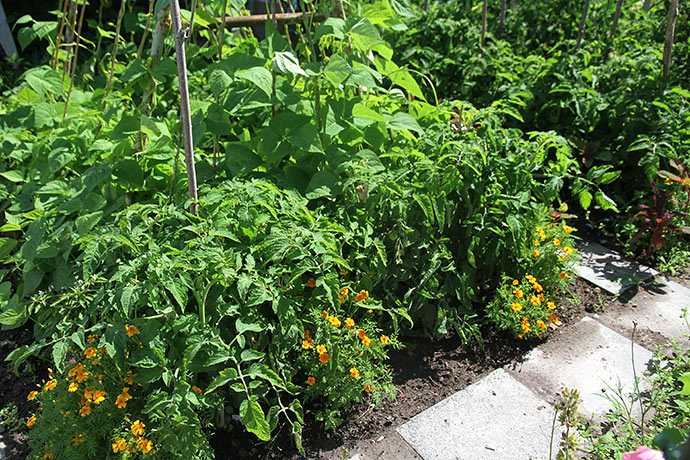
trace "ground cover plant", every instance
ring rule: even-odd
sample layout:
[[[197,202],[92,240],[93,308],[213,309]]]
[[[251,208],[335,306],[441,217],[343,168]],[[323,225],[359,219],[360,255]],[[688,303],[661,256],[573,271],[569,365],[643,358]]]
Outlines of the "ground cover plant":
[[[337,427],[350,404],[395,396],[386,359],[389,350],[403,346],[405,338],[459,335],[464,343],[481,343],[480,326],[491,324],[522,339],[543,338],[559,323],[558,299],[567,289],[574,244],[568,207],[594,200],[604,208],[614,207],[608,188],[623,173],[609,164],[583,164],[571,138],[527,121],[535,96],[524,89],[501,92],[500,99],[438,101],[428,79],[399,61],[383,35],[404,32],[414,12],[407,5],[383,0],[348,6],[346,15],[285,28],[268,21],[261,41],[246,32],[223,32],[218,16],[239,13],[243,2],[209,2],[181,12],[188,30],[186,72],[179,72],[171,49],[187,39],[167,30],[168,3],[104,5],[65,2],[48,21],[25,16],[17,20],[21,46],[44,46],[42,61],[21,72],[0,101],[2,219],[0,229],[0,321],[5,329],[31,324],[35,339],[7,356],[18,371],[30,356],[49,360],[52,370],[27,397],[37,405],[27,422],[35,458],[73,458],[109,455],[172,458],[211,458],[208,436],[215,430],[247,431],[264,443],[286,431],[299,450],[306,412],[325,428]],[[184,129],[179,114],[186,98],[176,90],[186,78],[190,95],[190,130]],[[680,162],[666,177],[663,187],[686,186]],[[672,206],[682,207],[682,191],[677,191]],[[687,102],[683,91],[674,91],[679,104]],[[321,7],[308,1],[301,9]],[[188,161],[180,161],[182,144]]]

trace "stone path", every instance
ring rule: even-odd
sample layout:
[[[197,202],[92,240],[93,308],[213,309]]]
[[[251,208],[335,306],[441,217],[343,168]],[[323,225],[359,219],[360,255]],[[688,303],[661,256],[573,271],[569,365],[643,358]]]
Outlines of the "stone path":
[[[642,265],[626,263],[621,256],[595,243],[580,244],[581,264],[576,268],[580,276],[614,294],[626,293],[630,300],[617,310],[584,318],[526,355],[522,363],[494,371],[480,380],[422,412],[397,428],[394,436],[389,436],[382,445],[360,449],[350,460],[524,460],[549,460],[549,442],[554,429],[556,442],[562,428],[558,423],[554,426],[554,405],[563,388],[579,389],[582,400],[580,410],[584,414],[602,417],[613,406],[603,395],[611,395],[617,387],[628,393],[633,389],[635,375],[640,377],[652,355],[651,351],[630,340],[634,323],[640,334],[656,334],[657,342],[675,340],[687,349],[690,345],[688,338],[690,327],[682,318],[684,308],[690,308],[690,289],[657,276],[658,272]],[[635,292],[639,283],[656,276],[655,283],[642,292]],[[641,390],[649,384],[641,378]]]

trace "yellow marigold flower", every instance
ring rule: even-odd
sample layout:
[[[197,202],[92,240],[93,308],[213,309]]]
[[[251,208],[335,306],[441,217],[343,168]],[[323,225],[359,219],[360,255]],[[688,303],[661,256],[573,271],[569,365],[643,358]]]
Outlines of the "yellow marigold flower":
[[[78,444],[85,441],[82,439],[84,435],[82,434],[75,434],[75,435],[72,440],[72,443],[76,446],[80,445]]]
[[[532,254],[533,254],[533,257],[539,257],[540,253],[539,251],[535,249]]]
[[[523,338],[523,334],[518,334],[517,338],[522,340]]]
[[[93,399],[93,388],[89,387],[87,387],[84,392],[84,398],[89,399]]]
[[[564,272],[560,272],[559,275],[562,279],[567,280],[569,275]]]
[[[570,226],[564,224],[562,228],[567,233],[572,233],[574,229],[572,227],[568,227]]]
[[[43,457],[45,459],[43,460],[48,459],[52,459],[54,458],[52,453],[50,452],[46,452]]]
[[[322,310],[322,316],[323,318],[327,318],[329,317],[329,313],[328,312],[324,310],[323,312]]]
[[[47,390],[52,390],[56,387],[57,383],[58,382],[54,379],[51,379],[45,384],[44,389]]]
[[[515,311],[519,311],[523,309],[522,305],[516,302],[513,302],[511,305],[512,310]]]
[[[520,299],[521,298],[524,296],[524,292],[519,288],[518,288],[513,291],[513,292],[516,298]]]
[[[381,335],[380,338],[381,343],[386,344],[388,344],[390,340],[388,336],[384,335]]]
[[[95,335],[92,334],[87,337],[87,341],[90,343],[92,343],[96,341],[96,339]]]
[[[350,372],[350,376],[356,379],[359,378],[360,373],[359,373],[358,369],[354,368],[351,368],[349,372]]]
[[[82,417],[86,416],[91,414],[92,410],[90,404],[85,404],[87,405],[82,406],[79,412]]]
[[[127,376],[124,380],[125,383],[129,385],[133,385],[133,381],[134,377],[138,374],[132,372],[131,370],[128,370]]]
[[[331,316],[330,318],[329,316],[329,321],[334,327],[338,327],[341,325],[341,321],[336,317],[335,316]]]
[[[560,321],[558,317],[554,314],[553,314],[549,316],[548,320],[555,323],[559,323]]]
[[[537,324],[539,328],[544,329],[546,329],[546,327],[545,323],[541,320],[537,320]]]
[[[92,358],[97,354],[97,349],[93,347],[90,347],[86,349],[84,353],[86,357],[87,358],[91,359]]]
[[[538,296],[539,300],[543,302],[545,299],[545,295],[542,293],[538,294]]]
[[[528,273],[525,277],[528,281],[528,282],[532,283],[536,281],[536,278],[533,276],[529,274]]]
[[[69,384],[68,391],[69,392],[75,392],[77,391],[79,386],[77,383],[73,382]]]
[[[315,378],[313,376],[310,376],[309,378],[308,376],[307,383],[311,386],[315,384]]]
[[[116,441],[112,443],[112,449],[114,453],[123,452],[125,451],[127,447],[127,442],[123,439],[117,438],[114,440]]]
[[[133,336],[139,333],[139,331],[137,327],[133,325],[126,325],[125,328],[128,336]]]
[[[358,329],[358,336],[361,340],[362,339],[366,337],[366,333],[364,329]]]
[[[539,297],[533,295],[530,300],[531,303],[536,306],[537,304],[538,306],[541,302],[541,299],[540,301]]]
[[[315,288],[316,286],[316,281],[314,278],[310,278],[306,283],[305,286],[311,288]]]
[[[345,297],[349,294],[349,288],[347,287],[345,287],[340,290],[340,297],[341,299]]]
[[[95,365],[96,365],[100,364],[100,358],[95,358],[94,360],[93,358],[92,364]]]
[[[71,415],[71,411],[67,411],[66,413],[65,411],[64,417],[69,417]]]
[[[304,349],[308,349],[313,348],[313,340],[309,339],[305,339],[302,343],[302,348]]]
[[[368,298],[369,296],[369,295],[368,291],[364,290],[361,290],[360,293],[355,296],[355,301],[360,302],[358,301],[362,301]]]
[[[528,333],[530,329],[528,321],[527,323],[522,323],[521,326],[524,332],[524,333]]]
[[[27,427],[32,427],[35,423],[37,419],[35,415],[33,415],[27,419],[26,424]]]
[[[361,339],[361,341],[362,345],[367,346],[367,347],[371,345],[371,340],[367,337],[366,336]]]
[[[93,401],[95,404],[99,404],[105,400],[106,393],[103,391],[98,390],[100,391],[95,391],[93,394]]]
[[[148,453],[153,449],[153,445],[152,441],[142,437],[141,437],[137,439],[136,440],[136,444],[143,453]]]
[[[311,338],[310,336],[310,332],[309,330],[305,330],[304,334],[304,338],[306,339],[310,339]]]
[[[137,419],[136,421],[132,423],[131,428],[132,434],[136,437],[142,436],[144,434],[145,424],[141,422]]]
[[[353,319],[351,318],[347,318],[345,322],[347,329],[352,330],[354,329],[355,325],[355,323]]]
[[[371,385],[364,385],[363,388],[366,393],[371,393],[373,390],[373,386]]]
[[[547,308],[549,311],[557,309],[556,308],[556,306],[554,302],[547,302]]]
[[[327,350],[325,346],[323,345],[318,345],[316,348],[317,353],[321,354],[326,353]]]
[[[519,280],[515,279],[516,280],[513,280],[512,284],[515,286],[519,285]]]
[[[534,289],[539,293],[543,291],[543,286],[537,282],[535,281],[532,286],[533,286]]]
[[[319,359],[321,363],[328,363],[330,358],[328,354],[327,353],[323,353],[319,355]]]
[[[344,276],[346,273],[346,271],[343,267],[339,272],[340,276]]]
[[[553,244],[557,246],[560,246],[561,242],[558,238],[554,238],[553,240]]]
[[[193,392],[199,395],[203,394],[202,393],[202,390],[198,387],[196,386],[192,386],[191,389]]]
[[[560,260],[561,262],[565,260],[567,256],[562,255],[558,255],[559,262]]]
[[[539,240],[535,240],[534,242],[534,246],[537,247],[541,246],[540,245],[540,241]]]
[[[571,255],[573,252],[574,251],[573,248],[565,246],[564,245],[563,250],[566,254],[567,255]]]
[[[127,403],[128,400],[132,399],[132,396],[128,394],[129,388],[130,387],[124,387],[122,392],[121,394],[117,396],[115,404],[116,404],[118,408],[122,409],[126,407]]]
[[[31,391],[27,396],[27,400],[31,400],[37,397],[38,393],[38,391]]]

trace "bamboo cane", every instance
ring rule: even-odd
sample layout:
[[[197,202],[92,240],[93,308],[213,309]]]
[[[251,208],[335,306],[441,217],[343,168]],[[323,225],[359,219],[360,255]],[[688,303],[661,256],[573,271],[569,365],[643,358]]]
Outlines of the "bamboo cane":
[[[668,79],[669,76],[671,63],[673,42],[674,38],[676,21],[680,10],[679,0],[672,0],[669,9],[667,20],[666,36],[664,49],[663,60],[664,67],[663,74],[664,79]]]
[[[584,31],[586,26],[586,21],[590,4],[590,0],[585,0],[584,8],[581,21],[579,27],[576,48],[577,49],[579,48],[584,35]]]
[[[73,88],[78,59],[78,55],[79,47],[81,39],[81,33],[86,5],[87,4],[86,0],[82,0],[83,2],[81,10],[79,17],[76,35],[76,42],[72,66],[70,76],[70,86],[66,98],[63,113],[62,119],[65,119],[71,94]]]
[[[502,2],[500,16],[499,30],[498,35],[499,39],[503,38],[504,30],[504,26],[506,13],[507,5],[507,0],[502,0]]]

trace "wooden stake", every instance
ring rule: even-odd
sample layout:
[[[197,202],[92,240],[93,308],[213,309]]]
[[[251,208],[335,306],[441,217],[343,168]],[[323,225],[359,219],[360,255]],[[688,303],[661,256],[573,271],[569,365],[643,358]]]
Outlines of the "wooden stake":
[[[507,5],[507,0],[502,0],[502,3],[500,17],[499,29],[498,36],[500,40],[503,36],[504,32],[504,25],[506,13]]]
[[[142,54],[145,41],[147,37],[150,26],[155,0],[150,0],[146,23],[141,41],[137,50],[137,58],[140,58]]]
[[[623,0],[618,0],[611,29],[609,35],[609,40],[612,40],[614,35],[615,35],[617,29],[617,25],[621,15],[622,6]]]
[[[259,25],[263,25],[270,17],[272,20],[272,15],[264,14],[260,14],[258,15],[254,15],[230,17],[225,17],[225,23],[226,27],[234,28],[239,27],[249,27]],[[318,22],[321,22],[325,20],[327,16],[325,13],[318,12],[314,13],[279,13],[275,15],[276,24],[293,24],[303,20],[310,20]],[[222,18],[217,19],[222,23]]]
[[[576,48],[577,50],[580,46],[584,35],[584,31],[586,26],[586,21],[591,0],[585,0],[584,8],[581,21],[579,27],[577,41]]]
[[[70,98],[74,83],[75,76],[77,65],[78,54],[84,15],[86,7],[86,0],[82,0],[83,2],[78,22],[77,31],[76,42],[73,60],[70,77],[70,85],[65,102],[62,119],[64,120],[66,115]]]
[[[126,0],[122,0],[117,20],[114,47],[112,55],[111,64],[108,81],[106,87],[105,94],[103,100],[104,104],[107,96],[110,90],[114,73],[114,69],[117,51],[120,36],[120,32],[122,20],[125,10]]]
[[[187,167],[188,185],[189,195],[192,201],[189,212],[196,215],[198,198],[194,156],[193,151],[192,129],[186,63],[185,42],[189,28],[182,29],[181,23],[179,1],[177,0],[170,0],[171,15],[176,47],[176,58],[178,73],[180,96],[180,115],[184,136],[185,162]]]
[[[676,21],[680,10],[679,0],[672,0],[669,9],[667,19],[666,37],[665,42],[663,58],[664,69],[663,70],[663,75],[664,79],[668,79],[671,64],[673,40],[674,40],[675,28]]]

